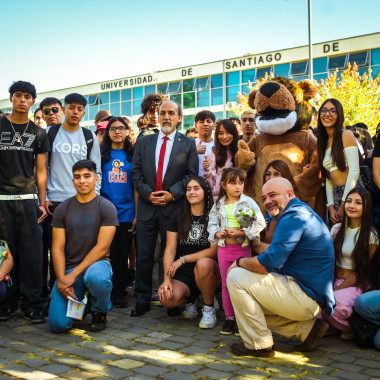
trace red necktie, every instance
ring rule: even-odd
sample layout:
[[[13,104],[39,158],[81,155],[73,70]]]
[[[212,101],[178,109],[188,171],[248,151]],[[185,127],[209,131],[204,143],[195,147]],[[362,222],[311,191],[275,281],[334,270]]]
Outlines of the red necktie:
[[[166,148],[168,138],[166,135],[164,138],[164,141],[161,146],[159,158],[157,173],[156,182],[156,191],[160,191],[162,190],[163,170],[165,156]]]

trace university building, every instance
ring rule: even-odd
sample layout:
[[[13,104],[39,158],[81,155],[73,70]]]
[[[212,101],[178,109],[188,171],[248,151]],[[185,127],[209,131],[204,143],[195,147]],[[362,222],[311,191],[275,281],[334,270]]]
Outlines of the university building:
[[[135,124],[141,113],[141,103],[144,96],[154,92],[162,92],[169,98],[182,105],[184,118],[181,129],[185,130],[193,125],[195,114],[201,110],[206,109],[215,113],[217,119],[232,116],[232,109],[237,101],[238,92],[248,92],[247,81],[253,82],[268,73],[289,77],[297,81],[309,78],[308,45],[276,51],[258,54],[247,54],[241,57],[145,74],[70,88],[39,93],[34,109],[38,107],[38,103],[46,97],[55,97],[62,100],[68,93],[77,92],[85,96],[88,102],[86,109],[86,114],[82,121],[81,125],[94,129],[94,117],[99,110],[106,109],[110,111],[112,115],[124,115],[130,117]],[[349,62],[358,64],[360,75],[372,67],[374,77],[380,69],[380,33],[366,35],[320,43],[313,45],[313,79],[317,80],[324,79],[337,68],[341,72]],[[9,111],[10,104],[9,99],[0,100],[0,110]]]

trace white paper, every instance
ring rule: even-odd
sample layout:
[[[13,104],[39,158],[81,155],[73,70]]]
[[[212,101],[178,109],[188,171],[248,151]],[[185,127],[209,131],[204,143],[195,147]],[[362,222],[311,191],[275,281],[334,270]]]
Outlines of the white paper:
[[[77,320],[82,320],[85,307],[87,303],[87,298],[86,295],[82,301],[78,301],[74,299],[71,297],[67,297],[68,299],[67,311],[66,316]]]

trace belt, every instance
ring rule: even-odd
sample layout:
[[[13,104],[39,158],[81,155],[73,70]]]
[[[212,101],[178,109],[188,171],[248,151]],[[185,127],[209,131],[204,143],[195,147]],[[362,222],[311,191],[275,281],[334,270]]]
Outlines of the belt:
[[[15,195],[0,195],[0,200],[28,200],[33,199],[37,200],[37,195],[35,194],[19,194]]]

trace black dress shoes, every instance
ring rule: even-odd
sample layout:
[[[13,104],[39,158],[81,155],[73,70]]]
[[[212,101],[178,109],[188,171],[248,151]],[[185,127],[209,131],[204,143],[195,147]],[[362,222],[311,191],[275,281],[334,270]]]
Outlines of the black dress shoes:
[[[149,301],[148,303],[143,303],[137,302],[135,307],[136,308],[132,310],[130,315],[133,317],[138,317],[143,315],[147,312],[151,310]]]

